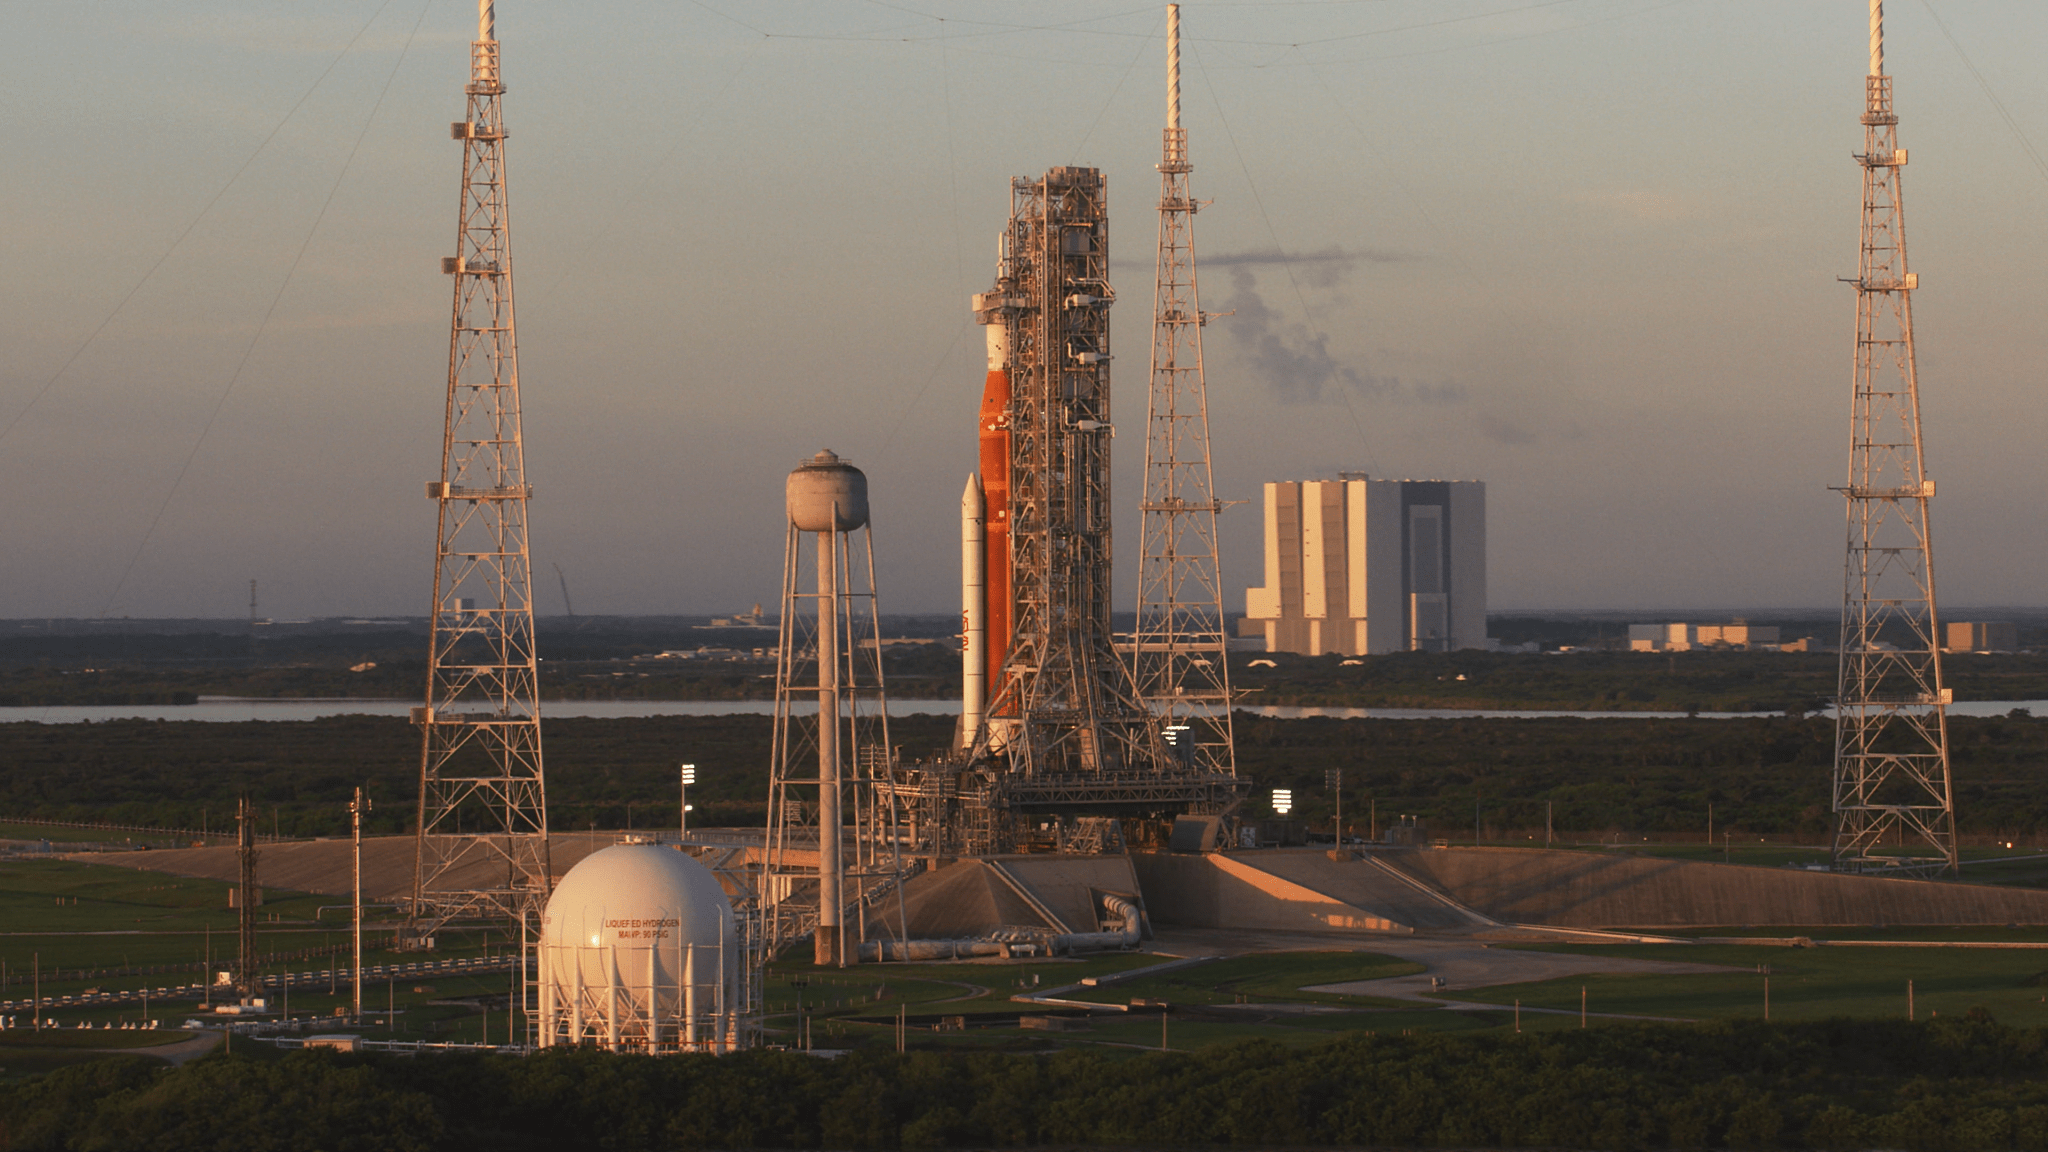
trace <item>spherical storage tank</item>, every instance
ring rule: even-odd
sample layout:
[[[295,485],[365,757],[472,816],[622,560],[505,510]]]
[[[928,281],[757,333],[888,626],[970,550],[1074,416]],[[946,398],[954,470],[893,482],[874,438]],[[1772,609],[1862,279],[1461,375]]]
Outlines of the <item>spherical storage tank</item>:
[[[725,1050],[738,1046],[739,1016],[746,1004],[744,954],[732,905],[712,871],[672,845],[630,841],[603,849],[578,862],[556,886],[543,915],[539,953],[540,1045],[596,1043],[616,1050]]]
[[[804,532],[851,532],[867,525],[869,512],[866,477],[862,471],[828,450],[823,450],[793,471],[786,480],[787,513],[793,526]]]

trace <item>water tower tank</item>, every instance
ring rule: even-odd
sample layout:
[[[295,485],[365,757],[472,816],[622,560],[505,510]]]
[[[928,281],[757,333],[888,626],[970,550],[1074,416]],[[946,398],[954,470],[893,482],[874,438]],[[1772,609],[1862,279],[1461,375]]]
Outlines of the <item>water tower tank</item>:
[[[788,515],[792,524],[802,532],[849,532],[865,526],[869,515],[866,478],[862,471],[825,449],[789,474],[786,487]]]
[[[734,1013],[742,1006],[739,940],[732,905],[712,871],[669,844],[627,843],[604,848],[576,864],[556,886],[543,915],[539,952],[542,1045],[596,1043],[616,1049],[665,1050],[729,1046],[733,1036]]]

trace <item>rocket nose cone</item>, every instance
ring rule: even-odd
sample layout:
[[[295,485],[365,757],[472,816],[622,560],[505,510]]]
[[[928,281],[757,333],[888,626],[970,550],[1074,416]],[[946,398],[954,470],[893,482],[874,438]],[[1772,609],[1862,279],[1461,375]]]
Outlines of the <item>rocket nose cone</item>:
[[[961,502],[962,511],[980,515],[985,507],[985,498],[978,474],[970,473],[967,479]]]

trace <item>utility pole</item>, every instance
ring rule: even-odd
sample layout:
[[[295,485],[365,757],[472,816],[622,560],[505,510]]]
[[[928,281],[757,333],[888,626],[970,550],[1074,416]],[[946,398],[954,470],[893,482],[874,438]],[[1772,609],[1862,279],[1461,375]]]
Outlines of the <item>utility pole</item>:
[[[1154,316],[1141,521],[1138,610],[1131,663],[1138,694],[1165,726],[1187,725],[1175,743],[1189,765],[1234,775],[1234,749],[1217,523],[1223,505],[1214,495],[1201,333],[1209,318],[1199,307],[1193,221],[1199,206],[1188,187],[1192,166],[1180,114],[1180,5],[1167,5],[1167,97],[1162,149]]]
[[[353,966],[352,1019],[359,1022],[362,1016],[363,974],[362,938],[363,934],[362,867],[362,820],[365,813],[371,810],[371,803],[364,796],[361,787],[356,787],[350,808],[353,846]]]
[[[238,894],[238,921],[239,953],[235,982],[238,994],[244,1003],[260,994],[261,986],[257,976],[258,960],[255,917],[257,852],[255,846],[255,814],[253,806],[245,795],[237,803],[237,832],[239,875]]]
[[[1335,814],[1333,818],[1333,856],[1341,853],[1345,850],[1342,819],[1343,768],[1325,769],[1325,785],[1335,796]]]
[[[1908,153],[1897,145],[1891,78],[1884,71],[1881,0],[1870,0],[1864,151],[1856,157],[1864,172],[1859,269],[1853,282],[1858,301],[1848,476],[1846,480],[1847,536],[1833,779],[1833,867],[1853,871],[1924,869],[1927,859],[1878,854],[1887,833],[1910,834],[1939,853],[1939,870],[1960,874],[1945,709],[1953,694],[1943,686],[1929,516],[1935,485],[1924,468],[1911,302],[1918,278],[1907,270],[1901,180]]]
[[[537,919],[551,887],[527,515],[531,491],[525,476],[508,214],[503,97],[492,0],[479,0],[478,34],[471,46],[466,119],[450,127],[464,151],[456,254],[442,259],[442,270],[453,277],[453,304],[441,475],[425,487],[438,513],[426,702],[412,714],[422,733],[421,774],[410,934],[418,942],[450,919]],[[488,881],[454,881],[452,871],[486,861]],[[463,836],[456,823],[467,806],[475,831]]]

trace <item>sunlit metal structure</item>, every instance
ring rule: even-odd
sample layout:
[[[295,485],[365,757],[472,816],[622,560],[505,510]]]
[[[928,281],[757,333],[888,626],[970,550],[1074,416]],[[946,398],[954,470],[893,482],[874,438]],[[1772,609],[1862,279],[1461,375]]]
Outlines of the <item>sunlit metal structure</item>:
[[[550,873],[527,519],[531,489],[525,479],[516,350],[501,75],[491,0],[480,0],[478,38],[472,43],[466,119],[451,126],[464,151],[456,254],[441,261],[454,286],[441,478],[426,485],[439,511],[426,704],[413,712],[423,736],[411,931],[421,940],[450,920],[515,921],[530,939],[549,889]]]
[[[872,540],[865,474],[830,451],[822,451],[789,474],[786,487],[787,524],[766,841],[758,889],[769,956],[810,934],[816,964],[842,967],[857,962],[869,915],[881,915],[904,875],[892,798],[874,786],[892,763],[882,666]],[[814,547],[804,547],[804,535],[814,535]]]
[[[1864,172],[1859,270],[1854,282],[1858,311],[1847,484],[1847,539],[1833,782],[1834,867],[1846,870],[1959,870],[1945,712],[1952,693],[1943,686],[1929,513],[1935,487],[1924,467],[1911,305],[1918,278],[1908,271],[1902,201],[1902,173],[1908,154],[1897,146],[1891,78],[1884,73],[1881,0],[1871,0],[1864,150],[1856,157]]]
[[[987,604],[988,698],[975,731],[961,733],[960,747],[922,764],[892,766],[885,792],[902,806],[906,852],[922,861],[1026,849],[1083,852],[1117,851],[1126,843],[1123,820],[1158,821],[1189,813],[1222,814],[1238,797],[1235,777],[1206,765],[1186,763],[1166,740],[1111,636],[1111,409],[1107,186],[1099,169],[1060,166],[1035,179],[1012,180],[1010,220],[1001,237],[997,283],[972,299],[977,322],[992,327],[990,374],[980,421],[982,539],[990,556],[981,573],[962,572],[965,590],[980,581]],[[963,498],[963,567],[975,569],[975,490]],[[965,620],[970,653],[976,637],[972,610]]]
[[[1199,206],[1188,187],[1192,166],[1180,117],[1180,10],[1174,3],[1167,16],[1167,112],[1162,154],[1153,334],[1140,540],[1138,606],[1130,660],[1139,697],[1164,722],[1166,735],[1184,763],[1227,775],[1235,772],[1217,519],[1222,507],[1214,492],[1201,332],[1208,318],[1199,307],[1193,221]]]

